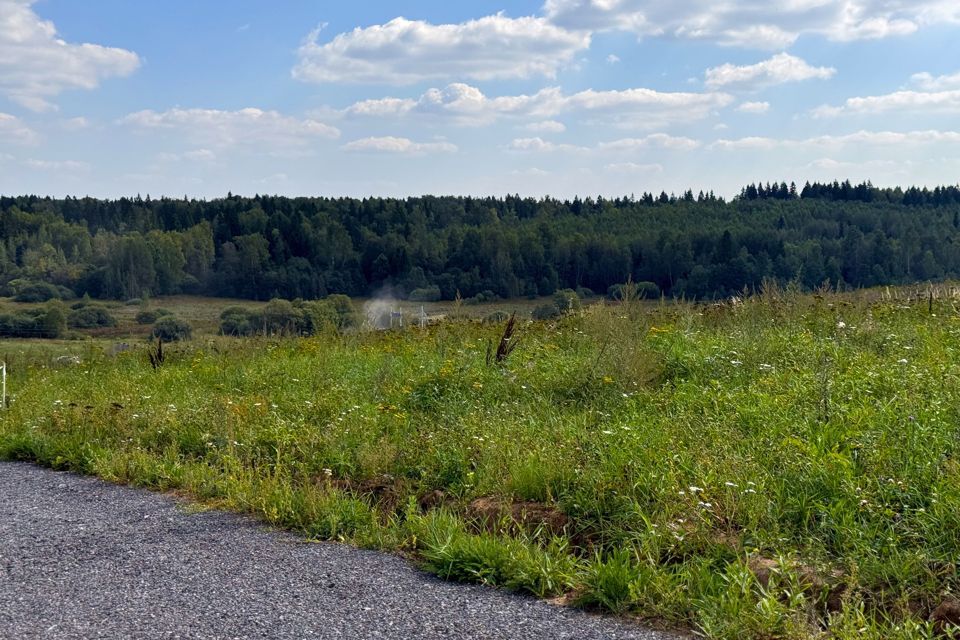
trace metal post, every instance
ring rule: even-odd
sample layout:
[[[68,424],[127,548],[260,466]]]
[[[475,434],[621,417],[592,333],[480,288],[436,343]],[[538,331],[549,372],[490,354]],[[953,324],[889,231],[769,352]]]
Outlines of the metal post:
[[[6,363],[2,362],[0,365],[0,379],[2,379],[2,395],[0,395],[0,407],[5,409],[7,405],[6,400],[6,375],[7,377]]]

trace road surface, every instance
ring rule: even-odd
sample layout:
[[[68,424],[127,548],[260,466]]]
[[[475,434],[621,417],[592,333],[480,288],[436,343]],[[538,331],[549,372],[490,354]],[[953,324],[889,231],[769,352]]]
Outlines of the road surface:
[[[275,532],[246,517],[214,511],[192,513],[171,496],[105,483],[99,480],[17,463],[0,463],[0,638],[320,638],[324,639],[407,638],[542,638],[667,640],[676,636],[480,586],[448,583],[419,571],[403,558],[332,543],[308,543],[289,533]]]

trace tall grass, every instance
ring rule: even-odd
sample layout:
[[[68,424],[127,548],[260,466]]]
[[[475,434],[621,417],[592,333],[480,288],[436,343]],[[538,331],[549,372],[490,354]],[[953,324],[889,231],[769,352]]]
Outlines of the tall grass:
[[[960,588],[955,565],[960,553],[960,322],[950,291],[928,297],[801,295],[769,289],[754,297],[711,307],[681,304],[596,306],[552,323],[518,323],[521,346],[500,364],[488,364],[487,346],[500,340],[503,327],[465,322],[406,332],[172,345],[155,371],[142,353],[85,353],[82,366],[52,366],[48,357],[18,360],[11,379],[17,399],[0,417],[0,457],[31,461],[158,489],[176,489],[313,537],[411,553],[426,568],[450,579],[484,582],[545,597],[563,595],[582,606],[658,620],[716,638],[915,637],[934,634],[931,612]]]

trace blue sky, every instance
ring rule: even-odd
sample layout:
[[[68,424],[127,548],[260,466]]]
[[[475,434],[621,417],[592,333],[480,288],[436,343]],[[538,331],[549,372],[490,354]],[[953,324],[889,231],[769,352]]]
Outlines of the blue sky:
[[[129,195],[218,197],[228,192],[339,196],[443,194],[586,196],[704,189],[730,196],[748,181],[868,179],[879,185],[956,184],[960,170],[960,6],[955,0],[549,0],[525,2],[386,1],[341,3],[296,0],[209,2],[190,0],[0,0],[0,194],[124,196]]]

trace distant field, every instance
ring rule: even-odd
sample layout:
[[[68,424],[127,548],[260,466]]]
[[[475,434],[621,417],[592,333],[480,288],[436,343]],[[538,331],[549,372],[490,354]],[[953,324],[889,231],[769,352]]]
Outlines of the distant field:
[[[496,584],[584,607],[652,620],[714,638],[933,638],[960,608],[957,560],[960,556],[960,294],[945,287],[802,295],[772,291],[746,300],[712,305],[664,304],[589,305],[553,322],[521,321],[511,342],[520,345],[502,363],[494,361],[504,324],[449,321],[422,330],[328,334],[307,338],[220,338],[210,335],[221,308],[238,302],[176,297],[152,301],[188,317],[206,332],[190,342],[168,345],[163,366],[151,368],[141,340],[135,352],[111,352],[112,340],[3,342],[0,350],[16,349],[9,409],[0,413],[0,455],[163,490],[177,490],[216,506],[242,511],[312,537],[403,552],[443,578]],[[59,349],[80,355],[81,365],[52,361]],[[503,302],[476,309],[477,316],[511,306]]]

